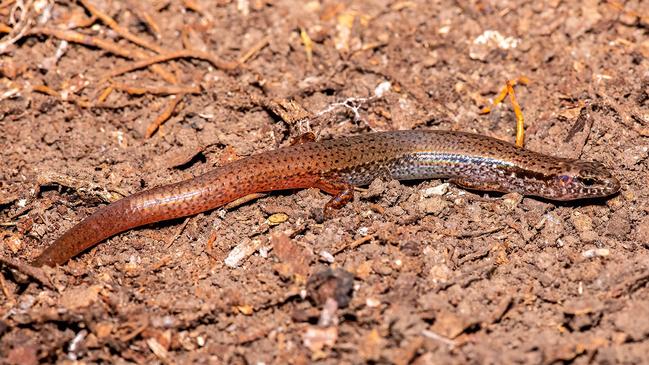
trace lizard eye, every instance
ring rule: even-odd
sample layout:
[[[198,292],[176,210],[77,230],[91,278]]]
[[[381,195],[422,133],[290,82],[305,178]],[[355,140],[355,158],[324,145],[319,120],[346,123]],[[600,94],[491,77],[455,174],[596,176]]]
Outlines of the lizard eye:
[[[590,178],[582,178],[581,181],[584,186],[592,186],[594,185],[596,181],[594,179]]]

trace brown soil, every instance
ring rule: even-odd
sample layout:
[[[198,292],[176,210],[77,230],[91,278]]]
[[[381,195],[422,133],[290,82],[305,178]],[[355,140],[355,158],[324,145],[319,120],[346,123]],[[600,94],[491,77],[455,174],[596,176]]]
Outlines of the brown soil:
[[[100,8],[126,30],[167,52],[190,47],[232,61],[251,51],[243,66],[227,71],[200,59],[184,58],[158,64],[182,86],[201,85],[184,94],[168,120],[148,139],[146,128],[174,103],[171,96],[154,94],[152,89],[174,86],[149,66],[111,78],[117,88],[101,102],[106,73],[134,63],[138,52],[153,55],[91,16],[81,3],[38,1],[17,1],[50,8],[31,10],[27,33],[0,56],[0,235],[2,255],[27,262],[67,229],[102,204],[131,193],[200,174],[236,155],[247,155],[286,144],[309,126],[321,139],[378,130],[428,128],[472,131],[513,141],[514,116],[508,104],[487,115],[479,113],[509,80],[525,75],[531,83],[515,87],[526,118],[528,148],[548,154],[598,160],[610,166],[623,183],[621,194],[604,200],[560,204],[512,195],[480,195],[451,186],[441,196],[430,190],[443,181],[407,183],[376,181],[333,218],[322,221],[320,211],[330,197],[314,189],[272,194],[237,207],[137,229],[115,236],[60,267],[44,270],[53,286],[52,290],[18,270],[2,265],[0,305],[0,360],[9,363],[64,362],[155,363],[365,363],[644,363],[649,352],[649,95],[649,6],[641,0],[617,1],[444,1],[301,2],[280,0],[222,1],[193,0],[114,1]],[[28,31],[37,27],[64,28],[119,45],[120,56],[100,45],[62,44],[61,36]],[[305,124],[277,111],[291,101],[313,114],[351,97],[355,108],[338,106]],[[16,28],[8,16],[16,1],[2,1],[0,24]],[[226,265],[234,247],[251,249],[234,268]],[[381,97],[368,100],[383,81],[392,85]],[[308,58],[301,30],[312,40],[312,61]],[[148,88],[141,95],[129,94],[121,86]]]

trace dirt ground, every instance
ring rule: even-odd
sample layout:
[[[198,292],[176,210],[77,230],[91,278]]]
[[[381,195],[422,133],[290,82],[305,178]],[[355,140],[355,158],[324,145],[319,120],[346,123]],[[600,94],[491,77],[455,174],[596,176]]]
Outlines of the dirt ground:
[[[526,147],[542,153],[602,161],[622,180],[622,192],[609,199],[560,204],[511,194],[475,194],[438,180],[416,182],[376,181],[331,219],[321,220],[321,209],[330,197],[314,189],[273,193],[230,209],[219,209],[183,219],[142,227],[113,237],[62,266],[43,269],[50,288],[19,269],[0,265],[0,362],[16,364],[53,363],[191,363],[276,364],[335,363],[632,364],[649,363],[649,57],[649,4],[645,1],[398,1],[178,0],[66,2],[4,0],[0,5],[0,226],[1,255],[26,263],[66,230],[104,204],[137,191],[199,175],[237,155],[244,156],[282,146],[310,127],[321,139],[392,129],[445,129],[471,131],[513,141],[516,121],[509,103],[482,114],[507,81],[526,76],[530,83],[514,86],[526,120]],[[150,65],[136,62],[185,49],[193,51]]]

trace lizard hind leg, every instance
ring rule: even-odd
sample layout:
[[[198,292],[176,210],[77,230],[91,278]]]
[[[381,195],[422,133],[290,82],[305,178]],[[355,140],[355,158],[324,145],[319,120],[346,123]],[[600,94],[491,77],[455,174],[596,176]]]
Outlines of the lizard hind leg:
[[[325,204],[324,211],[324,218],[330,218],[333,216],[335,211],[341,208],[353,200],[353,186],[348,183],[338,181],[334,179],[322,178],[313,186],[332,195],[333,196],[329,202]]]

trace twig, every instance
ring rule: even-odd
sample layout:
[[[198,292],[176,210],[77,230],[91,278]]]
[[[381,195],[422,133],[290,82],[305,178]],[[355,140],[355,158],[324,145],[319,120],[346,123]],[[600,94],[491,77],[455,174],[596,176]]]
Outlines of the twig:
[[[192,217],[187,217],[184,221],[173,236],[168,240],[166,245],[165,246],[165,250],[168,250],[173,244],[176,240],[181,234],[189,222],[191,218]]]
[[[210,20],[211,20],[211,17],[209,13],[205,11],[205,10],[202,5],[201,5],[195,0],[183,0],[183,6],[193,11]]]
[[[40,187],[54,184],[74,189],[79,194],[83,197],[91,197],[96,198],[106,203],[110,203],[119,199],[121,197],[112,193],[112,191],[122,196],[128,195],[128,193],[114,188],[109,191],[106,187],[100,185],[92,182],[81,179],[79,179],[52,171],[47,171],[37,175],[37,182]]]
[[[480,231],[469,231],[463,232],[456,234],[446,234],[447,236],[457,238],[473,238],[482,236],[487,235],[498,232],[504,229],[504,225],[499,227],[495,227],[488,229]]]
[[[89,101],[83,100],[77,97],[76,95],[68,94],[64,97],[61,93],[45,85],[36,85],[32,87],[32,91],[38,92],[55,97],[65,102],[70,102],[75,104],[83,108],[89,108],[93,106]]]
[[[101,93],[97,99],[98,102],[101,103],[105,102],[105,101],[110,95],[114,90],[112,86],[107,86]]]
[[[239,64],[243,64],[245,63],[257,53],[260,51],[269,44],[270,40],[270,37],[265,37],[256,43],[246,52],[241,56],[240,56],[238,60]]]
[[[150,9],[145,9],[141,6],[146,4],[140,1],[135,1],[129,0],[128,4],[136,15],[144,23],[148,26],[149,30],[153,33],[156,38],[161,38],[161,32],[160,27],[153,16],[146,11]]]
[[[300,27],[300,36],[304,47],[307,60],[307,65],[310,67],[314,66],[313,65],[313,42],[312,40],[304,28]]]
[[[516,146],[520,147],[524,147],[524,118],[519,104],[516,99],[514,91],[512,82],[508,81],[506,84],[507,86],[508,92],[514,111],[516,119]]]
[[[185,94],[197,94],[201,92],[201,87],[194,85],[172,85],[150,86],[138,86],[116,83],[111,85],[113,89],[125,91],[127,93],[131,95],[140,95],[149,94],[162,95]]]
[[[43,285],[51,289],[55,289],[41,268],[35,267],[6,257],[0,256],[0,262],[8,267],[16,270],[34,279]]]
[[[211,63],[214,67],[225,70],[233,70],[239,66],[239,62],[225,61],[206,52],[195,50],[181,50],[166,54],[162,54],[138,61],[117,69],[106,74],[103,78],[104,80],[111,78],[158,63],[166,62],[171,60],[183,58],[191,58],[200,59]]]
[[[453,348],[457,346],[456,342],[448,338],[438,334],[429,330],[422,330],[421,334],[425,337],[431,339],[438,341],[445,344],[446,345],[450,348]]]
[[[525,85],[529,84],[529,78],[522,76],[517,79],[507,81],[505,86],[494,100],[491,106],[482,109],[481,113],[486,114],[490,112],[492,108],[503,102],[508,95],[512,104],[516,119],[516,146],[520,147],[524,147],[524,118],[519,104],[516,99],[513,86],[520,83]]]
[[[239,266],[242,262],[256,252],[262,245],[262,241],[259,239],[246,239],[240,243],[231,250],[226,258],[225,257],[224,264],[231,268],[235,268]]]
[[[70,42],[81,44],[102,49],[110,53],[129,59],[141,59],[146,57],[145,54],[136,50],[130,50],[122,45],[95,37],[90,36],[71,30],[66,30],[41,27],[34,27],[26,34],[31,35],[46,35]],[[163,69],[156,65],[152,65],[152,70],[160,75],[166,81],[174,84],[177,83],[176,77],[171,73]]]
[[[144,319],[142,323],[137,327],[135,328],[129,333],[120,337],[119,340],[124,343],[130,342],[131,340],[135,338],[143,332],[149,327],[149,323],[147,319]]]
[[[157,131],[160,126],[172,116],[177,106],[185,94],[179,94],[177,95],[171,95],[169,102],[161,114],[153,121],[147,126],[145,137],[149,138]]]
[[[376,234],[371,234],[364,237],[357,239],[353,241],[348,244],[344,244],[333,252],[333,256],[349,248],[353,249],[376,238]]]
[[[9,47],[24,36],[32,22],[32,20],[29,16],[32,6],[33,0],[28,1],[26,5],[22,0],[17,0],[15,6],[12,8],[10,18],[10,25],[14,18],[15,12],[20,10],[20,17],[11,30],[7,39],[0,43],[0,55],[6,53]]]
[[[101,11],[92,4],[87,0],[78,0],[90,13],[98,18],[118,34],[124,38],[140,46],[148,49],[153,51],[157,53],[163,53],[162,48],[150,42],[131,33],[127,30],[120,26],[109,16]]]
[[[68,25],[68,29],[72,29],[85,28],[89,27],[95,23],[97,19],[96,15],[92,15],[84,19],[80,20],[78,20]]]
[[[99,48],[116,55],[129,59],[134,59],[133,51],[126,48],[122,45],[95,37],[89,36],[72,30],[68,30],[42,27],[35,27],[30,30],[28,34],[31,35],[46,35],[71,42]]]
[[[253,193],[237,199],[231,202],[224,206],[224,209],[229,210],[233,209],[234,208],[256,199],[263,197],[264,197],[268,194],[260,193]]]

